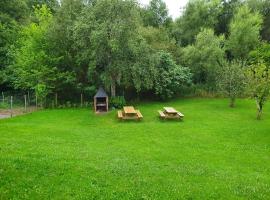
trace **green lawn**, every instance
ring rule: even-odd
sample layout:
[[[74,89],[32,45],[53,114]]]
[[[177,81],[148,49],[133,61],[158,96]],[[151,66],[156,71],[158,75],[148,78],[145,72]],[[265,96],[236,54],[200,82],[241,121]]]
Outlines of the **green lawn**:
[[[89,109],[46,110],[20,117],[0,121],[0,199],[166,199],[270,199],[270,107],[266,105],[262,121],[256,121],[256,107],[252,100],[237,100],[237,107],[233,109],[227,107],[228,100],[220,99],[185,99],[165,103],[142,103],[137,106],[144,116],[144,120],[140,122],[119,122],[116,118],[116,110],[104,115],[97,116]],[[185,114],[185,120],[181,122],[174,121],[162,122],[157,118],[157,111],[166,105],[173,106]]]

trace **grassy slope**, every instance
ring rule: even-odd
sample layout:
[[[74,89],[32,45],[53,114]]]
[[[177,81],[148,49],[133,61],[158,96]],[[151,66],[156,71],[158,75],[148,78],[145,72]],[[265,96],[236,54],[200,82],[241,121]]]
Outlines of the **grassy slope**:
[[[117,121],[115,112],[100,116],[95,115],[87,109],[69,110],[47,110],[36,113],[7,120],[0,121],[0,199],[14,198],[27,199],[71,199],[185,199],[266,199],[270,197],[270,108],[266,108],[262,122],[256,120],[255,102],[248,100],[239,100],[236,109],[227,108],[228,100],[186,99],[167,103],[145,103],[138,106],[144,116],[143,122],[126,122],[122,123]],[[159,122],[156,111],[165,105],[171,105],[185,114],[185,122]]]

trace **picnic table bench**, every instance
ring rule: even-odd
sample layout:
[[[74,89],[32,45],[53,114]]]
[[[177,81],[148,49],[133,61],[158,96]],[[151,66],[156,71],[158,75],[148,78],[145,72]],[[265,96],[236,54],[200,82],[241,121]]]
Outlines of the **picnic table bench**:
[[[160,110],[158,111],[159,115],[160,118],[163,119],[180,119],[180,120],[184,118],[184,115],[180,112],[176,110],[172,107],[164,107],[164,111],[160,111]]]
[[[140,120],[144,117],[143,116],[139,110],[135,110],[133,106],[125,106],[127,107],[123,107],[123,111],[118,111],[118,118],[122,120]]]

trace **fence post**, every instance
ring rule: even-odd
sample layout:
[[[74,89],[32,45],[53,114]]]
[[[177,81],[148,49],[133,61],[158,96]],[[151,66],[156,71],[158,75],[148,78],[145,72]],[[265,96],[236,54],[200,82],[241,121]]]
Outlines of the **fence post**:
[[[81,92],[81,107],[83,107],[83,94]]]
[[[58,101],[58,95],[56,91],[55,96],[55,105],[57,109]]]
[[[36,104],[36,111],[38,108],[38,99],[37,95],[35,95],[36,99],[35,98]]]
[[[31,103],[30,100],[30,93],[28,89],[28,95],[27,93],[28,99],[28,105],[29,107]]]
[[[10,115],[11,119],[13,115],[12,111],[13,107],[13,96],[11,96],[10,99]]]
[[[27,95],[24,95],[24,99],[25,105],[24,111],[27,112]]]
[[[2,90],[2,99],[3,105],[5,101],[4,96],[4,92]]]

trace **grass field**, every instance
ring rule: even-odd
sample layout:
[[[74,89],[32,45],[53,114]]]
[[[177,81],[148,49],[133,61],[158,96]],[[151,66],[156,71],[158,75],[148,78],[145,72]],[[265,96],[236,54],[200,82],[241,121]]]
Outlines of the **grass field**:
[[[165,103],[142,103],[137,106],[144,116],[144,120],[140,122],[119,122],[116,118],[116,110],[104,115],[95,116],[89,109],[46,110],[20,117],[0,121],[0,199],[167,199],[270,199],[270,108],[267,104],[261,121],[256,121],[256,108],[253,100],[239,100],[235,109],[228,108],[228,100],[222,99],[184,99]],[[161,122],[157,117],[157,111],[166,105],[173,106],[185,114],[185,120],[181,122]]]

